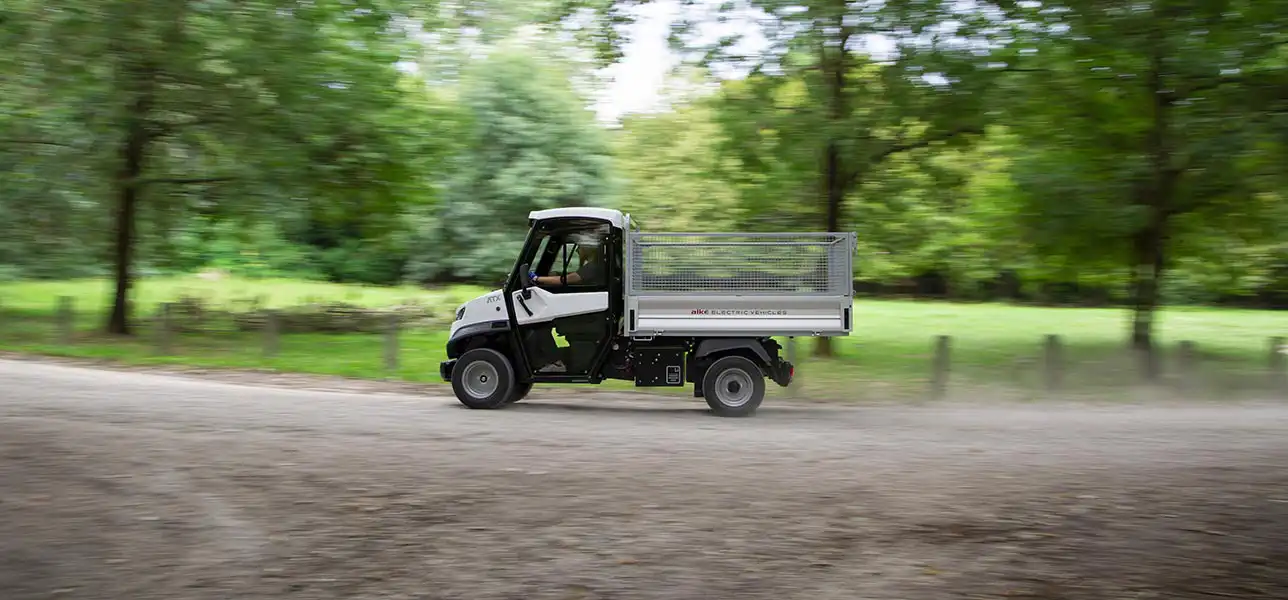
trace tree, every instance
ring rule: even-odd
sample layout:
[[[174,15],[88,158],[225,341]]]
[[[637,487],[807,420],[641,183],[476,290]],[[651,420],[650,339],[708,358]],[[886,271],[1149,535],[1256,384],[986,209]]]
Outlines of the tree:
[[[700,21],[681,28],[696,33],[680,37],[684,46],[705,52],[710,62],[749,70],[746,81],[726,88],[723,124],[730,133],[731,147],[749,168],[767,167],[778,182],[795,180],[798,189],[775,191],[777,199],[816,196],[820,225],[830,232],[844,229],[846,199],[890,157],[959,138],[961,134],[982,131],[981,86],[974,67],[983,60],[964,50],[950,48],[924,36],[935,24],[954,16],[966,24],[972,20],[937,2],[850,2],[846,0],[751,0],[721,5],[723,11],[748,10],[760,12],[768,47],[752,56],[739,55],[737,40],[723,39],[713,46],[701,43]],[[892,60],[879,63],[863,45],[877,34],[893,40],[898,52]],[[829,338],[818,338],[814,354],[825,356],[833,354]],[[973,28],[961,27],[957,36],[975,35]]]
[[[508,272],[523,241],[530,210],[579,205],[613,206],[615,199],[607,140],[556,64],[536,57],[523,44],[513,43],[491,49],[487,58],[471,66],[464,75],[461,98],[470,120],[461,151],[452,161],[454,176],[447,182],[442,203],[426,221],[418,236],[409,275],[419,281],[495,281]]]
[[[849,207],[858,236],[859,265],[856,279],[877,290],[893,288],[956,298],[992,298],[1015,295],[1006,282],[1018,274],[1034,271],[1030,244],[1022,238],[1016,225],[1017,191],[1009,169],[1018,147],[1016,137],[1001,127],[992,127],[970,147],[932,151],[925,149],[894,155],[857,189]]]
[[[59,124],[36,138],[3,134],[6,145],[56,145],[74,148],[112,198],[114,305],[106,326],[110,333],[129,334],[130,296],[142,210],[164,212],[182,203],[218,204],[244,215],[270,213],[294,205],[324,217],[346,214],[388,214],[417,182],[412,157],[421,149],[401,110],[405,91],[394,65],[405,52],[395,7],[378,0],[351,2],[327,0],[305,4],[258,1],[233,5],[177,0],[95,0],[86,2],[19,0],[3,23],[8,48],[19,48],[1,63],[6,74],[36,91],[22,99],[23,107]]]
[[[1155,314],[1164,277],[1180,257],[1197,249],[1192,241],[1211,236],[1277,235],[1266,216],[1280,200],[1258,182],[1266,173],[1282,172],[1284,141],[1283,98],[1288,96],[1284,48],[1288,3],[1214,0],[1156,0],[1128,5],[1092,0],[1011,6],[1018,36],[1008,51],[1006,70],[1014,72],[1015,85],[1004,88],[1018,132],[1036,150],[1017,165],[1016,176],[1029,199],[1021,217],[1046,256],[1064,256],[1088,269],[1123,263],[1129,267],[1132,308],[1130,344],[1146,353],[1148,373],[1158,373],[1153,354]]]

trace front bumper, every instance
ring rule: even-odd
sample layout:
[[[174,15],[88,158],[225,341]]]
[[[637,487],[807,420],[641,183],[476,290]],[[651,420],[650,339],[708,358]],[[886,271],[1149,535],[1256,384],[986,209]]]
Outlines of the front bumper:
[[[456,359],[451,359],[440,363],[440,374],[444,382],[450,382],[451,380],[452,372],[457,361]]]

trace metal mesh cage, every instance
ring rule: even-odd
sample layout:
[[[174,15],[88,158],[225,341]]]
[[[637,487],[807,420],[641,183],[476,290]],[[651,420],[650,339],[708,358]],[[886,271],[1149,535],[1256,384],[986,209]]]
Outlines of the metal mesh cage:
[[[780,234],[717,234],[631,233],[628,237],[629,253],[628,293],[632,295],[650,294],[779,295],[850,295],[852,291],[852,258],[855,247],[854,233]]]

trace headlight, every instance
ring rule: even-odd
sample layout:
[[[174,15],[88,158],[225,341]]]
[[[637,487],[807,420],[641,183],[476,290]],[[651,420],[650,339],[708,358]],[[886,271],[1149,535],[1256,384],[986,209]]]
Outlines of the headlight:
[[[461,305],[456,312],[455,319],[457,321],[462,320],[465,313],[466,307],[465,305]]]

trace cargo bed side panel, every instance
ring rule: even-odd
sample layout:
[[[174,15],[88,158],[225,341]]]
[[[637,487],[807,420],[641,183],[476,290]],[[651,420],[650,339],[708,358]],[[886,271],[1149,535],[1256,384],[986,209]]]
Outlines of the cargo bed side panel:
[[[641,336],[753,337],[768,336],[843,336],[848,334],[852,322],[850,298],[807,296],[749,296],[739,297],[717,296],[637,296],[627,300],[627,328],[630,335]]]

